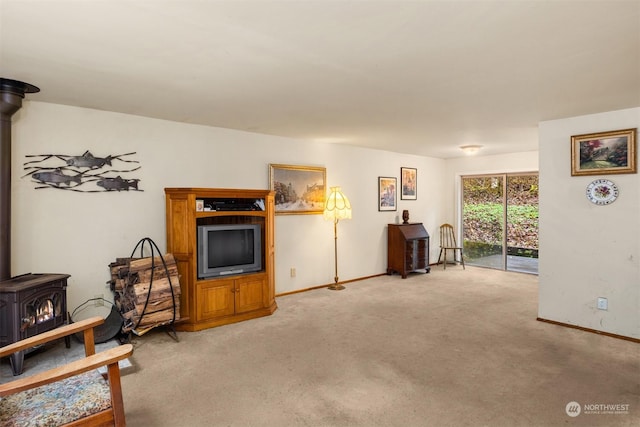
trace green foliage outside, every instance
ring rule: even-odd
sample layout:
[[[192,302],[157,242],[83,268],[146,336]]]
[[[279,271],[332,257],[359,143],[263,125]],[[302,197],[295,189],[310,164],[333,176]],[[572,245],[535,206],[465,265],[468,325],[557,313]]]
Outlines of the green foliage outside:
[[[470,259],[502,253],[503,232],[502,227],[504,214],[502,200],[502,181],[489,177],[463,179],[463,188],[465,199],[463,224],[465,253]],[[538,251],[538,196],[537,175],[508,178],[507,241],[507,253],[522,256],[537,257]]]

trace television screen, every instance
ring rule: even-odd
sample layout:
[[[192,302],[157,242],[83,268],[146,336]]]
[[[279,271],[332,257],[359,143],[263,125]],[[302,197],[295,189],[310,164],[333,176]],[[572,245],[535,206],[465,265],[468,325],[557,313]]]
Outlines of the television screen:
[[[212,230],[208,232],[208,251],[207,264],[208,268],[215,268],[227,266],[235,266],[254,263],[254,233],[252,229],[242,229],[218,230]]]
[[[197,256],[198,262],[198,277],[203,278],[252,272],[262,270],[262,260],[261,229],[259,224],[222,224],[220,225],[208,225],[198,226],[198,252]]]

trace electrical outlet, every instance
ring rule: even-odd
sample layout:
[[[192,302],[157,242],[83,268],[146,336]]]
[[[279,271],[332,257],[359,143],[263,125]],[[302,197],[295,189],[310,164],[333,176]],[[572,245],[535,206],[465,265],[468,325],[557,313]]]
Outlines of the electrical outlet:
[[[294,278],[295,276],[296,278],[296,270],[295,268],[291,268],[290,271],[290,277]]]
[[[597,300],[597,308],[601,310],[608,310],[608,302],[607,298],[599,297]]]
[[[102,294],[98,295],[95,295],[94,298],[94,305],[95,307],[104,306],[104,300],[103,302],[104,295]]]

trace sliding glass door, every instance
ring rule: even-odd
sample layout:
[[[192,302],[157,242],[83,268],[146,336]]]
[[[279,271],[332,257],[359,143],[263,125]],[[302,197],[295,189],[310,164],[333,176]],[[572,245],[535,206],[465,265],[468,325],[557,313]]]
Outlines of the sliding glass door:
[[[469,176],[462,177],[462,237],[466,263],[470,265],[538,274],[538,173],[526,174],[504,174]]]

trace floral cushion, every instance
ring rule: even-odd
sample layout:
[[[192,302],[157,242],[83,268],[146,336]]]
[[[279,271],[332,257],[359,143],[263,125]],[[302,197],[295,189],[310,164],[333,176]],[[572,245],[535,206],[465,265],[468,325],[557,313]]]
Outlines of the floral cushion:
[[[0,426],[15,427],[28,427],[57,426],[77,420],[111,407],[110,393],[108,383],[97,371],[93,370],[64,380],[45,385],[2,398],[0,398]]]

